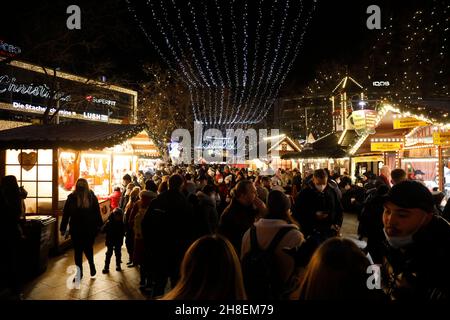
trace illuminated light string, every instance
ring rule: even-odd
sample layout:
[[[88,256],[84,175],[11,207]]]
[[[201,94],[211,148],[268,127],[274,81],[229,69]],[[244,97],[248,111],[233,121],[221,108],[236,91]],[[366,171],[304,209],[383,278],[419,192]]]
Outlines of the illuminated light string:
[[[191,93],[191,100],[195,120],[211,125],[221,125],[225,127],[233,127],[239,124],[248,124],[260,121],[267,115],[268,110],[261,110],[261,108],[273,103],[273,99],[278,92],[286,76],[285,72],[290,70],[292,65],[286,58],[291,57],[295,59],[298,53],[299,43],[295,48],[294,53],[291,52],[294,40],[294,32],[297,28],[299,17],[295,20],[294,25],[288,28],[287,21],[292,6],[290,2],[285,3],[284,11],[279,7],[280,1],[271,1],[271,23],[264,31],[268,36],[261,42],[261,30],[263,18],[263,0],[258,1],[257,10],[249,10],[248,1],[244,1],[242,6],[236,7],[236,0],[232,1],[229,9],[231,28],[231,49],[227,49],[223,20],[227,10],[222,10],[218,0],[214,0],[217,16],[216,22],[220,33],[220,44],[223,48],[222,59],[216,54],[215,43],[211,35],[211,24],[207,16],[209,9],[207,2],[187,2],[187,18],[183,17],[179,6],[172,0],[171,4],[176,14],[170,14],[161,0],[158,7],[147,1],[152,13],[151,22],[157,24],[157,32],[161,33],[163,44],[158,44],[156,39],[146,32],[144,25],[138,18],[130,4],[130,0],[127,0],[130,12],[147,38],[166,64],[173,70],[180,74]],[[249,56],[249,32],[248,11],[257,12],[255,51]],[[281,20],[279,39],[273,39],[275,21]],[[238,29],[236,16],[240,14],[243,25]],[[260,56],[261,43],[266,45],[262,61]],[[238,39],[242,39],[242,49],[238,51]],[[190,21],[193,29],[188,31],[186,21]],[[174,16],[178,23],[170,23],[169,18]],[[249,57],[253,60],[251,73],[249,69]],[[269,52],[273,54],[272,62],[268,63]],[[290,30],[290,37],[285,33],[286,29]],[[201,35],[201,31],[206,30],[206,36]],[[199,3],[203,10],[196,10]],[[228,57],[229,52],[233,55],[229,61]],[[283,14],[282,19],[278,19],[279,14]],[[238,37],[238,30],[243,33]],[[281,47],[285,52],[281,55]],[[259,78],[255,87],[256,77]],[[179,33],[185,37],[178,37]],[[287,39],[288,45],[284,45]]]
[[[194,61],[195,66],[197,67],[197,71],[202,79],[204,84],[207,84],[207,81],[201,68],[200,67],[195,54],[190,38],[183,20],[179,9],[176,5],[174,1],[175,0],[171,0],[173,7],[177,12],[177,17],[180,24],[187,43],[189,44],[185,47],[188,47]],[[200,107],[200,103],[197,103],[193,108],[194,110],[197,109],[197,111],[201,116]],[[194,90],[196,90],[196,88],[200,88],[203,87],[199,84],[198,86],[194,86]],[[203,104],[203,108],[205,111],[205,103],[204,99],[202,100]],[[200,118],[196,118],[196,122],[200,120]],[[161,4],[161,6],[164,11],[164,8]],[[168,41],[167,38],[166,41]],[[192,66],[191,69],[193,69]]]
[[[290,71],[295,60],[299,52],[300,48],[303,43],[303,39],[306,32],[306,27],[305,27],[296,46],[293,56],[286,69],[281,73],[281,69],[280,67],[280,71],[277,75],[277,80],[279,75],[282,74],[283,75],[281,81],[279,81],[279,83],[278,87],[274,93],[272,93],[272,97],[276,96],[281,88],[281,86],[284,82],[287,75]],[[263,106],[263,110],[265,110],[265,112],[256,119],[256,123],[261,121],[267,114],[269,110],[268,109],[266,105],[270,100],[268,98]],[[315,5],[314,5],[311,12],[306,21],[306,25],[308,25],[312,17],[312,13],[315,9]],[[303,7],[298,17],[299,18],[303,11]],[[286,57],[289,52],[287,49],[285,53]]]
[[[193,80],[190,81],[190,85],[188,87],[189,91],[196,90],[192,88],[201,87],[200,81],[195,74],[193,67],[189,63],[183,50],[179,40],[171,23],[169,22],[167,10],[164,7],[160,1],[159,3],[161,9],[163,13],[165,23],[168,27],[171,32],[172,36],[175,40],[177,47],[181,54],[183,62],[181,62],[181,59],[176,57],[178,63],[182,70],[182,72],[187,78],[192,77]],[[201,114],[198,103],[195,103],[191,98],[192,107],[193,105],[194,117],[195,121],[199,120],[195,114]],[[150,4],[152,11],[153,16],[155,20],[159,23],[161,30],[165,30],[164,29],[153,8],[151,1],[148,1],[147,4]],[[166,42],[169,46],[170,41],[166,38]],[[190,69],[189,73],[185,70]],[[186,65],[185,67],[184,62]]]
[[[312,13],[314,12],[315,8],[315,4],[314,4],[310,13],[305,23],[305,27],[298,41],[292,58],[286,69],[283,69],[281,66],[273,83],[278,83],[278,87],[275,91],[271,91],[270,95],[266,99],[264,103],[262,109],[266,111],[256,118],[255,123],[260,122],[267,114],[269,110],[267,104],[273,102],[273,98],[277,95],[287,75],[290,71],[295,60],[299,52],[300,47],[303,43],[303,39],[306,32],[306,27],[309,23],[312,17]],[[291,37],[289,38],[288,45],[288,50],[286,50],[283,59],[284,62],[287,58],[287,56],[290,52],[290,48],[292,44],[292,40],[295,35],[297,26],[298,26],[298,22],[303,12],[303,3],[301,3],[301,7],[298,15],[296,19],[294,28],[291,33]],[[278,80],[280,75],[283,75],[281,80]]]
[[[248,67],[247,56],[247,40],[248,36],[247,31],[248,26],[247,15],[247,1],[244,1],[244,12],[242,16],[243,20],[243,32],[244,36],[243,41],[243,74],[241,94],[239,99],[238,106],[239,107],[243,105],[244,103],[244,110],[240,113],[244,116],[241,116],[241,122],[244,117],[245,113],[245,101],[246,103],[245,97],[248,89],[247,86],[247,78],[248,80],[247,71]],[[239,114],[239,112],[236,113]]]
[[[253,57],[254,56],[253,60],[251,76],[251,79],[248,92],[245,102],[248,106],[251,102],[252,98],[252,93],[254,86],[255,80],[256,70],[258,59],[258,51],[260,39],[260,33],[261,21],[263,16],[262,9],[262,1],[264,0],[259,0],[258,13],[258,17],[256,23],[256,33],[254,51]]]
[[[240,84],[239,77],[238,57],[237,46],[237,29],[236,24],[234,20],[234,13],[233,6],[235,2],[235,0],[231,0],[230,5],[230,18],[232,29],[232,46],[234,62],[235,90],[239,90],[239,82]],[[237,96],[236,92],[233,92],[233,99],[232,106],[236,108],[237,100]],[[234,112],[236,116],[239,114],[241,106],[238,103],[236,112]],[[236,117],[230,122],[234,123],[236,118]]]
[[[252,99],[250,103],[250,107],[254,107],[253,108],[258,109],[259,106],[255,105],[256,99],[259,95],[260,93],[260,89],[263,78],[265,78],[266,82],[271,80],[266,78],[265,77],[265,72],[267,61],[267,57],[270,51],[270,44],[273,33],[273,29],[275,21],[275,5],[277,2],[277,0],[275,0],[273,4],[272,5],[270,12],[271,20],[269,28],[268,27],[269,31],[266,40],[265,47],[266,49],[263,56],[261,72],[259,77],[258,82],[255,93],[254,99]],[[253,110],[253,114],[256,114],[255,113],[254,109]],[[246,120],[248,121],[248,117]]]
[[[180,65],[184,74],[191,77],[194,80],[190,82],[195,86],[200,86],[200,81],[195,74],[192,66],[189,64],[181,44],[172,25],[169,21],[168,17],[168,13],[166,9],[160,1],[159,3],[160,7],[163,13],[165,23],[168,27],[171,32],[172,36],[176,43],[176,45],[182,57],[182,61],[179,57],[177,61]],[[160,20],[156,16],[152,6],[152,12],[155,19],[161,25]],[[187,67],[190,71],[189,73],[185,70]],[[146,2],[151,5],[151,1]],[[166,41],[169,44],[168,38]],[[164,30],[162,26],[161,29]],[[186,64],[186,68],[185,65],[183,65]]]
[[[194,63],[197,68],[197,70],[206,86],[210,86],[203,71],[198,61],[196,56],[195,51],[193,48],[191,39],[190,38],[183,20],[181,16],[180,10],[176,5],[174,0],[170,0],[173,6],[177,11],[177,16],[183,31],[185,37],[188,44],[188,46],[187,46],[190,50]],[[169,41],[166,36],[166,41],[168,42]]]
[[[213,0],[215,1],[216,13],[218,17],[218,24],[220,32],[220,39],[223,49],[223,58],[225,70],[225,72],[227,80],[227,87],[231,89],[231,77],[229,71],[229,66],[227,57],[226,52],[226,48],[225,39],[223,35],[223,26],[222,17],[220,13],[221,11],[218,1],[219,0]],[[229,97],[228,95],[227,102],[227,107],[225,108],[226,112],[225,119],[228,119],[228,111],[230,108],[230,104]],[[223,111],[221,108],[221,112],[219,120],[219,124],[223,123],[222,122],[222,117]],[[225,96],[223,96],[223,99],[225,99]],[[224,88],[222,92],[226,91],[224,90]]]
[[[206,29],[207,35],[209,39],[209,44],[212,54],[213,59],[217,73],[220,85],[221,94],[220,95],[220,106],[219,111],[220,109],[219,121],[218,121],[220,124],[221,120],[223,111],[224,101],[224,82],[222,77],[221,74],[219,63],[216,56],[216,52],[213,45],[214,41],[211,35],[211,29],[208,17],[208,9],[207,5],[204,5],[205,13],[203,16],[205,20]],[[215,113],[214,111],[215,116],[217,113],[217,105],[219,104],[216,99]],[[216,97],[217,99],[217,94]]]
[[[289,0],[286,0],[286,4],[281,25],[280,30],[278,37],[277,46],[275,50],[275,56],[270,65],[269,72],[267,78],[268,79],[272,79],[272,77],[273,69],[278,59],[278,54],[280,50],[280,47],[281,41],[284,35],[284,32],[286,19],[288,15],[289,4]],[[269,85],[270,84],[267,80],[263,91],[261,95],[261,97],[263,96],[268,89]],[[287,47],[286,53],[290,52],[289,51],[289,47]],[[275,84],[270,83],[273,88]],[[269,95],[269,100],[271,97],[271,95]],[[276,83],[276,80],[273,82]],[[280,68],[278,69],[281,69],[281,65]]]
[[[292,40],[295,36],[299,20],[303,12],[303,2],[301,2],[301,6],[299,12],[296,19],[294,23],[294,27],[291,32],[288,42],[282,61],[284,61],[287,59],[287,55],[290,53],[290,49],[292,45]],[[273,95],[278,93],[281,86],[284,81],[284,78],[280,83],[275,93],[271,90],[262,107],[263,111],[267,107],[267,103],[272,99]],[[286,71],[282,69],[281,65],[279,69],[273,82],[277,83],[280,75],[283,74],[286,76],[290,69],[288,64]],[[268,109],[262,116],[256,119],[256,123],[260,121],[267,115]],[[301,45],[305,31],[304,31],[301,36],[298,44]],[[296,57],[295,53],[291,61],[291,65],[293,63]],[[309,19],[305,25],[305,26],[309,23]],[[258,105],[262,102],[259,100]],[[255,115],[253,113],[252,117]]]
[[[136,14],[136,12],[132,6],[129,0],[126,0],[127,3],[127,7],[131,14],[132,14],[135,21],[138,25],[147,39],[154,48],[161,58],[162,58],[163,62],[167,64],[171,70],[178,70],[178,68],[172,64],[172,63],[162,52],[161,48],[154,42],[152,38],[147,32],[144,26],[143,25],[142,21],[139,20]],[[197,113],[195,109],[193,107],[193,113],[195,122],[199,120],[200,111],[198,116]],[[183,77],[181,79],[190,89],[191,85],[184,77]],[[183,74],[187,79],[186,74]]]

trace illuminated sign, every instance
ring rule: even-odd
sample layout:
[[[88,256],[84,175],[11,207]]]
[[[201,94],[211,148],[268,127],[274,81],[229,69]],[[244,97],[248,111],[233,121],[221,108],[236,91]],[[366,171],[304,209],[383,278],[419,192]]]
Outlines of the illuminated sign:
[[[5,92],[18,93],[25,95],[31,95],[36,97],[47,98],[47,100],[50,96],[50,88],[46,84],[38,85],[34,85],[33,83],[29,84],[22,84],[15,82],[17,81],[15,77],[10,77],[7,75],[2,75],[0,78],[0,94]],[[66,95],[63,92],[55,94],[55,98],[66,101],[70,101],[70,95]]]
[[[91,102],[101,104],[114,106],[116,105],[116,101],[112,100],[105,99],[101,98],[98,98],[90,95],[85,97],[88,102]]]
[[[59,116],[63,117],[79,119],[98,121],[104,122],[108,122],[109,118],[108,115],[96,114],[97,113],[84,112],[80,114],[74,111],[69,111],[64,109],[60,109],[58,113]],[[21,110],[27,112],[43,114],[47,108],[42,106],[29,104],[24,104],[17,102],[13,102],[11,110]],[[57,108],[51,108],[49,112],[50,115],[54,114]]]
[[[389,81],[373,81],[372,85],[376,87],[390,86],[390,85]]]
[[[0,40],[0,55],[6,56],[9,57],[13,57],[21,53],[21,49],[19,47],[5,43],[3,40]]]
[[[433,134],[433,143],[436,145],[449,145],[450,143],[450,132],[436,132],[434,133]]]
[[[384,161],[384,158],[379,156],[365,156],[361,157],[356,157],[352,158],[352,160],[354,163],[367,162],[375,162]]]
[[[397,151],[401,149],[402,147],[402,143],[400,142],[372,142],[371,145],[371,151],[379,151],[383,152],[392,151]]]
[[[429,124],[428,123],[417,119],[412,117],[406,117],[404,118],[394,119],[393,126],[394,129],[415,128],[414,127],[422,126],[426,126]]]
[[[361,130],[370,129],[368,130],[375,128],[377,113],[375,110],[357,110],[352,112],[354,127],[357,130]]]

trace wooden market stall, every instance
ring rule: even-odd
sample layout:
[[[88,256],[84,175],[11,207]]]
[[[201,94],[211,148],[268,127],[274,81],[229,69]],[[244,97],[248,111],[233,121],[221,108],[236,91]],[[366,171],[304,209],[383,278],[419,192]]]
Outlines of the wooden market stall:
[[[344,147],[338,143],[339,138],[337,133],[330,133],[314,141],[314,142],[305,144],[303,148],[300,152],[292,152],[281,156],[281,159],[296,159],[300,164],[300,170],[302,173],[307,170],[313,170],[323,168],[327,168],[331,171],[335,170],[342,174],[347,171],[348,173],[349,165],[349,158]]]
[[[123,174],[138,171],[138,159],[143,155],[156,154],[156,148],[145,133],[146,125],[91,123],[78,123],[72,122],[58,125],[33,125],[0,131],[0,177],[7,175],[15,175],[18,181],[28,192],[28,196],[25,202],[27,215],[50,215],[57,219],[56,227],[58,228],[61,221],[63,207],[68,195],[73,189],[78,178],[82,177],[87,179],[91,188],[99,199],[103,219],[106,220],[110,212],[110,205],[108,197],[115,185],[120,185]],[[55,231],[54,247],[58,248],[67,242]]]

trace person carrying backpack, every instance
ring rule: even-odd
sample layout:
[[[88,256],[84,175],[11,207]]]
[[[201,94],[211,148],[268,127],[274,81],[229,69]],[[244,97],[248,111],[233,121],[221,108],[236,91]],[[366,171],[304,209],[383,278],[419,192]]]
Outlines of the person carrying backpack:
[[[294,259],[282,249],[296,247],[301,245],[304,241],[303,235],[291,217],[290,208],[291,204],[288,198],[282,191],[274,190],[269,193],[268,200],[268,213],[265,217],[258,220],[244,235],[242,240],[241,255],[241,261],[245,287],[249,300],[259,300],[263,299],[276,300],[287,298],[289,294],[290,280],[294,274],[295,266]]]

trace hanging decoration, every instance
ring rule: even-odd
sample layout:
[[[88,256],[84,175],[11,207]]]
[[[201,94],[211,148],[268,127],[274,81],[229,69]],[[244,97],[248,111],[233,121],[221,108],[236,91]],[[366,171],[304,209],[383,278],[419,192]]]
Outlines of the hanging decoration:
[[[189,89],[194,120],[207,127],[224,128],[242,127],[259,122],[265,118],[280,90],[283,83],[299,53],[306,29],[310,21],[316,5],[316,0],[253,0],[198,0],[158,0],[148,1],[144,4],[137,1],[127,0],[129,10],[136,22],[165,64],[180,75]]]

